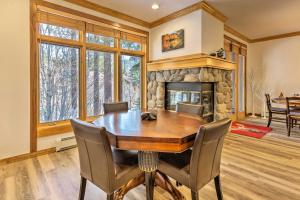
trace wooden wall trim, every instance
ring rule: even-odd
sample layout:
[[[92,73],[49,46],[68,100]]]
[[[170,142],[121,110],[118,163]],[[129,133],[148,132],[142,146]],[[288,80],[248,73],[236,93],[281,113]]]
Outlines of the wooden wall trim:
[[[37,149],[37,122],[38,124],[37,107],[38,102],[37,99],[37,80],[35,77],[37,76],[37,72],[36,68],[37,62],[36,47],[37,49],[36,32],[36,5],[34,4],[34,0],[30,0],[30,53],[30,117],[30,152],[35,152]]]
[[[235,36],[249,43],[251,42],[251,39],[244,35],[240,33],[234,29],[229,26],[225,24],[224,26],[224,30],[229,33],[230,33]]]
[[[262,42],[272,40],[285,38],[297,36],[300,36],[300,31],[296,31],[298,32],[293,32],[289,33],[281,34],[270,36],[260,38],[252,39],[251,42],[252,43]]]
[[[24,160],[31,158],[37,157],[39,156],[48,154],[56,152],[56,150],[54,146],[53,148],[52,148],[41,150],[34,152],[24,154],[11,157],[3,159],[0,160],[0,166],[15,162],[21,161]]]
[[[219,69],[230,70],[235,70],[235,68],[236,64],[227,60],[222,59],[210,56],[203,54],[194,54],[192,55],[191,55],[176,57],[152,61],[147,63],[147,72],[150,71],[173,70],[172,69],[194,68],[197,67],[210,67]]]
[[[206,2],[205,1],[201,1],[192,5],[175,12],[168,15],[152,22],[150,24],[150,28],[152,28],[160,25],[173,20],[180,17],[191,13],[197,10],[202,9],[223,22],[225,22],[227,19],[228,18],[219,11]]]
[[[99,22],[105,24],[109,25],[113,28],[117,30],[121,29],[126,30],[132,31],[134,32],[143,34],[148,36],[150,32],[133,27],[119,23],[117,23],[107,19],[99,17],[89,14],[81,12],[80,11],[69,8],[52,3],[44,1],[45,0],[32,0],[32,2],[40,6],[46,7],[57,11],[67,13],[75,16],[80,17],[91,20]]]
[[[150,28],[150,23],[132,16],[128,15],[118,11],[105,7],[95,3],[84,0],[63,0],[65,1],[83,7],[100,12],[111,16],[120,19],[125,20],[132,23],[148,28]]]

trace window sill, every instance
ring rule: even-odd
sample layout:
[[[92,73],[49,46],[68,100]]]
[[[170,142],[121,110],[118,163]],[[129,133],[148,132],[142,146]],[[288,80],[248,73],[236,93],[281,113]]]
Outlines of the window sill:
[[[65,121],[61,122],[57,122],[56,124],[42,124],[37,127],[37,133],[38,137],[43,137],[60,134],[70,132],[72,131],[72,127],[71,126],[70,121]]]
[[[45,137],[60,134],[69,132],[73,131],[69,120],[65,121],[57,122],[54,124],[46,123],[48,124],[42,124],[38,125],[37,130],[37,136],[40,137]],[[102,116],[95,116],[93,117],[87,117],[87,119],[86,121],[90,123]]]

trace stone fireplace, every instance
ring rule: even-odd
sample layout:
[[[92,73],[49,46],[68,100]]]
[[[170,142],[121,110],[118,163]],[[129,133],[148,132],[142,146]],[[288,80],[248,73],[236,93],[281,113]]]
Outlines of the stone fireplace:
[[[197,90],[202,93],[201,84],[210,83],[213,87],[213,111],[213,120],[217,120],[225,118],[231,116],[232,106],[233,92],[232,69],[227,69],[224,67],[205,66],[193,67],[183,66],[179,67],[177,64],[176,69],[168,69],[170,66],[165,69],[163,67],[151,68],[149,71],[149,67],[148,65],[147,78],[147,104],[148,108],[163,108],[173,110],[174,108],[167,105],[166,106],[168,99],[166,98],[168,86],[168,83],[199,83],[199,88],[192,88],[192,92],[197,92],[193,90]],[[192,101],[191,97],[184,97],[184,93],[182,98],[183,102],[188,98],[187,102],[188,101]],[[193,102],[203,104],[203,101]],[[156,66],[153,62],[151,66]],[[210,114],[208,111],[204,114]],[[194,87],[191,84],[190,87]],[[219,65],[223,63],[218,63]],[[157,69],[155,70],[150,70],[152,69]]]

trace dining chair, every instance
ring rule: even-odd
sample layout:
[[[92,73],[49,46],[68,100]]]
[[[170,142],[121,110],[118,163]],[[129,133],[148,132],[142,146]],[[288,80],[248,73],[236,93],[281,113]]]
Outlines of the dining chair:
[[[128,102],[115,102],[111,103],[103,103],[104,113],[105,114],[113,112],[129,111],[128,110]]]
[[[112,149],[110,145],[108,136],[104,127],[96,127],[91,124],[76,119],[72,119],[71,122],[77,143],[79,155],[81,180],[79,196],[79,200],[84,200],[87,179],[91,182],[107,193],[107,200],[114,200],[114,192],[133,179],[143,175],[143,173],[138,166],[138,159],[137,154],[129,151],[124,151]]]
[[[287,123],[286,124],[287,128],[288,126],[287,109],[288,108],[284,108],[274,107],[272,106],[270,96],[269,94],[265,94],[267,107],[269,115],[268,118],[268,122],[267,127],[270,127],[272,121],[281,122]],[[283,116],[285,117],[273,116],[274,114]]]
[[[300,97],[286,97],[287,109],[288,128],[288,136],[290,136],[291,128],[292,128],[297,125],[299,125],[298,122],[299,120],[300,122],[300,110],[299,110],[293,105],[292,101],[300,101]]]
[[[201,117],[201,118],[203,117],[204,107],[203,105],[195,104],[181,103],[177,103],[176,106],[176,112],[179,112],[184,113],[197,115]]]
[[[208,125],[201,126],[194,142],[193,148],[178,154],[170,153],[163,153],[160,155],[160,159],[158,167],[158,170],[163,173],[172,178],[191,189],[192,200],[199,200],[198,191],[213,179],[214,179],[217,196],[219,200],[223,199],[221,187],[220,172],[221,154],[225,135],[229,130],[231,123],[231,119],[224,119],[219,121],[207,124]]]

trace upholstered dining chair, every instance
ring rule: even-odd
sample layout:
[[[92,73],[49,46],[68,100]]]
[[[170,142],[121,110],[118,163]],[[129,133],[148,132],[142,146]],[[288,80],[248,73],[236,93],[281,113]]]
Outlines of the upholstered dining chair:
[[[225,135],[228,131],[231,124],[231,119],[224,119],[219,121],[207,124],[201,127],[200,128],[196,137],[192,150],[188,150],[178,154],[168,153],[163,153],[160,155],[160,159],[158,167],[158,170],[177,181],[191,189],[192,200],[198,200],[198,191],[214,178],[218,200],[222,200],[223,199],[221,187],[220,176],[220,172],[221,154]]]
[[[128,102],[114,102],[112,103],[103,103],[104,113],[105,114],[112,112],[114,112],[127,111],[128,109]]]
[[[112,149],[110,145],[109,140],[104,127],[100,128],[96,127],[91,124],[76,119],[72,119],[71,122],[75,135],[77,143],[79,155],[80,167],[81,182],[79,196],[79,200],[83,200],[84,198],[86,186],[86,181],[88,180],[107,193],[107,200],[114,200],[114,192],[133,179],[140,176],[143,176],[143,172],[138,168],[138,159],[137,154],[129,151],[124,151]]]
[[[287,111],[288,127],[288,136],[290,136],[291,128],[292,128],[297,125],[299,125],[298,122],[299,120],[300,122],[300,112],[299,108],[295,108],[295,106],[293,106],[292,101],[300,101],[300,97],[286,97],[287,107]]]
[[[282,122],[286,123],[287,128],[288,126],[287,109],[288,108],[284,108],[274,107],[272,106],[270,96],[269,94],[265,94],[267,107],[269,115],[268,118],[268,122],[267,127],[269,127],[270,126],[272,121],[281,122]],[[274,114],[278,115],[278,117],[273,116]],[[281,116],[283,117],[280,117]]]
[[[201,118],[203,117],[204,107],[203,105],[195,104],[179,103],[177,103],[176,106],[176,112],[179,112],[184,113],[197,115],[201,117]]]

